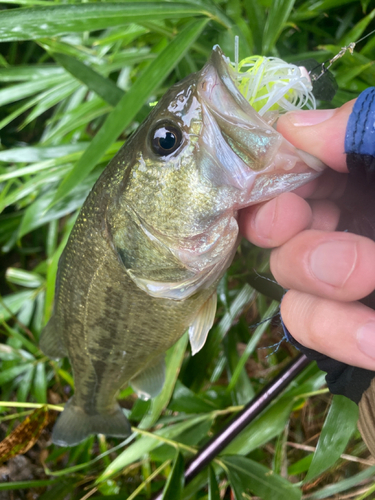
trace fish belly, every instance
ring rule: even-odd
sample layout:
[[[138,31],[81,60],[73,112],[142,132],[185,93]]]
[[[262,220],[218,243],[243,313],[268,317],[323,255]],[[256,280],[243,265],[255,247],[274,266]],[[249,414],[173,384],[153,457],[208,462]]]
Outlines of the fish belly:
[[[198,311],[213,291],[211,287],[183,301],[153,298],[136,286],[128,276],[116,253],[108,241],[85,227],[86,212],[82,211],[59,264],[57,291],[54,314],[46,328],[41,341],[41,346],[59,346],[56,350],[44,348],[46,354],[56,357],[67,354],[72,366],[75,383],[75,393],[55,425],[53,439],[55,443],[62,445],[73,445],[93,433],[121,436],[129,435],[130,427],[116,401],[116,396],[120,388],[159,360],[165,351],[181,337],[193,321]]]

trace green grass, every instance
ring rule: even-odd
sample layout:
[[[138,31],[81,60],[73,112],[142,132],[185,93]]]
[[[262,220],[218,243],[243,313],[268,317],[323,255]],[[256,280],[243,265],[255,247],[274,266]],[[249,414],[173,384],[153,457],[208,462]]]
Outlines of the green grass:
[[[313,57],[321,63],[330,58],[344,46],[374,29],[375,11],[369,0],[253,0],[203,0],[175,2],[93,2],[24,0],[0,3],[0,241],[2,252],[0,319],[1,430],[3,438],[36,407],[47,402],[60,408],[74,389],[68,361],[50,361],[38,349],[38,337],[52,310],[57,263],[82,202],[107,162],[150,111],[149,103],[159,99],[170,85],[203,66],[216,42],[233,59],[234,36],[240,36],[240,58],[253,54],[275,55],[291,61]],[[323,388],[324,376],[314,365],[309,366],[288,390],[236,439],[215,462],[184,489],[181,483],[183,463],[244,404],[277,374],[295,352],[285,343],[276,352],[270,347],[282,338],[277,319],[259,323],[275,314],[282,291],[272,283],[258,278],[253,269],[269,277],[268,253],[244,243],[231,268],[220,283],[218,316],[204,351],[191,358],[185,336],[167,354],[167,381],[163,392],[151,404],[137,400],[129,388],[119,395],[135,429],[127,443],[96,436],[69,450],[50,445],[50,425],[22,462],[27,479],[6,463],[0,490],[11,490],[15,500],[30,492],[43,500],[69,498],[148,499],[166,484],[164,499],[205,499],[234,498],[291,499],[324,499],[353,493],[353,499],[372,494],[375,469],[366,461],[368,454],[355,427],[356,408],[343,398],[336,398],[328,414],[331,398]],[[375,82],[375,36],[360,42],[353,55],[347,54],[331,68],[340,87],[332,103],[320,102],[320,107],[339,106]],[[351,459],[339,458],[344,451]]]

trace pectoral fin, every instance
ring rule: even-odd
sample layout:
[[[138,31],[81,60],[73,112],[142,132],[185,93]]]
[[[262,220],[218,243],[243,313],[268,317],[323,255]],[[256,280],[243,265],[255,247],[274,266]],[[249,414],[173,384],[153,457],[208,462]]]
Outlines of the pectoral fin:
[[[196,354],[204,345],[206,341],[208,333],[212,326],[214,321],[216,311],[217,303],[217,295],[215,291],[203,305],[194,321],[189,328],[189,337],[192,351],[192,355]]]
[[[155,363],[145,369],[130,381],[130,385],[140,398],[146,400],[156,397],[161,391],[163,387],[165,379],[165,364],[164,355],[157,359]]]
[[[362,397],[359,403],[359,416],[358,427],[361,433],[362,437],[373,457],[375,457],[375,379],[371,379],[373,380],[367,390],[363,393]]]

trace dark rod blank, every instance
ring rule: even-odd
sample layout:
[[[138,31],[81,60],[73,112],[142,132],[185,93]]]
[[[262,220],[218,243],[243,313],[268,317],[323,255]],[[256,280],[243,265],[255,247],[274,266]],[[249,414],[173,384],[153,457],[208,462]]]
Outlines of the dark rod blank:
[[[184,474],[186,484],[194,478],[248,425],[284,390],[287,386],[310,362],[305,355],[299,355],[276,377],[268,384],[264,388],[257,396],[252,400],[216,435],[201,449],[188,465]],[[162,492],[159,492],[152,500],[162,500]]]

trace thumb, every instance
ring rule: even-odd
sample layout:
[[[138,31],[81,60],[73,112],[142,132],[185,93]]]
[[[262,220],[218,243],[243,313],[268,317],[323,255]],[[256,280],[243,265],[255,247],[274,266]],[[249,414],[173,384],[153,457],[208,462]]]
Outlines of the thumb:
[[[289,112],[279,118],[277,125],[277,130],[290,142],[299,149],[307,152],[318,158],[330,167],[341,172],[347,172],[345,150],[344,145],[346,128],[350,113],[351,113],[355,100],[352,100],[337,109],[323,110],[314,110]]]

